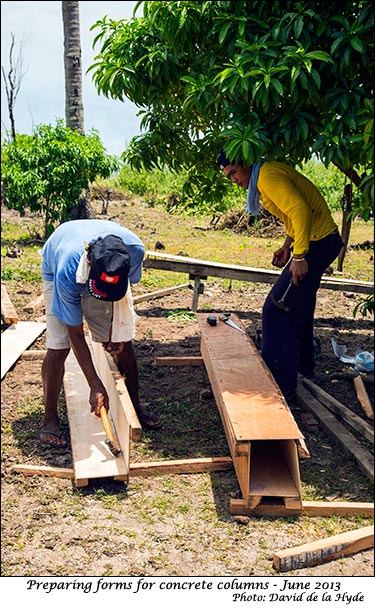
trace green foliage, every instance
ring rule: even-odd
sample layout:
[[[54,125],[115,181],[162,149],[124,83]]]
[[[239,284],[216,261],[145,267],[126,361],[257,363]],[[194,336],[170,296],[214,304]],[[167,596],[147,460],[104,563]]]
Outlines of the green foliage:
[[[2,145],[2,195],[8,208],[23,212],[27,207],[32,212],[41,212],[45,218],[46,234],[52,232],[55,222],[60,223],[66,220],[72,207],[77,204],[81,193],[97,177],[108,178],[118,167],[118,161],[113,157],[107,155],[96,131],[86,136],[63,126],[62,120],[58,120],[56,126],[40,125],[34,131],[33,135],[20,135],[13,141]]]
[[[173,213],[186,213],[194,216],[225,213],[229,210],[244,209],[245,201],[245,195],[243,189],[232,188],[227,192],[223,190],[217,202],[207,203],[202,195],[205,189],[204,176],[198,176],[193,180],[191,176],[193,169],[189,172],[185,170],[173,172],[167,169],[163,171],[158,169],[146,170],[142,169],[138,171],[125,164],[115,178],[113,186],[120,188],[132,194],[144,196],[150,205],[152,202],[161,203],[166,211]],[[337,167],[331,165],[327,168],[320,162],[316,160],[310,160],[301,166],[300,171],[317,186],[327,201],[331,211],[341,211],[341,201],[347,179]],[[354,191],[354,198],[360,199],[358,192]]]
[[[291,1],[279,2],[239,1],[138,2],[143,6],[144,16],[126,21],[115,21],[105,17],[91,27],[98,31],[93,46],[100,45],[100,51],[90,69],[98,92],[115,99],[131,99],[141,110],[143,134],[134,138],[123,158],[135,168],[189,170],[186,192],[193,206],[198,192],[201,201],[220,203],[228,186],[217,170],[216,157],[222,146],[233,160],[251,164],[264,154],[269,160],[275,159],[300,164],[317,155],[327,168],[332,163],[346,172],[365,173],[362,180],[363,200],[358,207],[371,209],[373,200],[373,91],[369,74],[373,74],[373,12],[371,3],[360,0],[334,0],[327,3]]]
[[[359,302],[355,307],[353,311],[353,317],[355,318],[359,312],[362,316],[363,317],[367,317],[367,315],[372,316],[374,315],[374,295],[368,295],[368,296],[364,298],[360,298]]]
[[[186,176],[186,172],[172,172],[167,169],[164,171],[157,169],[150,171],[143,170],[137,171],[131,168],[128,164],[124,164],[121,169],[116,179],[116,183],[119,187],[136,195],[147,196],[156,194],[165,195],[170,195],[174,193],[180,192],[183,187]]]

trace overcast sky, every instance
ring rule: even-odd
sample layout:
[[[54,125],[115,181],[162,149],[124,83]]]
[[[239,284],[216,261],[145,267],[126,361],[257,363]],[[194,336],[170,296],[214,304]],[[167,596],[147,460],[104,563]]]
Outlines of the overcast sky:
[[[1,66],[7,71],[11,38],[11,33],[15,35],[17,52],[21,43],[26,72],[15,104],[14,113],[17,132],[31,134],[34,126],[41,124],[50,124],[54,126],[57,118],[65,119],[65,78],[64,69],[63,26],[61,1],[1,1]],[[131,19],[136,1],[102,1],[80,1],[80,25],[83,74],[83,102],[86,133],[93,128],[97,129],[104,145],[110,154],[119,155],[125,148],[132,137],[140,133],[138,111],[135,105],[128,101],[124,102],[115,101],[98,94],[89,74],[85,74],[99,48],[92,50],[92,41],[99,31],[90,32],[90,27],[105,15],[116,20]],[[3,80],[1,80],[1,90],[2,135],[10,126]],[[142,8],[137,11],[137,16],[142,16]]]

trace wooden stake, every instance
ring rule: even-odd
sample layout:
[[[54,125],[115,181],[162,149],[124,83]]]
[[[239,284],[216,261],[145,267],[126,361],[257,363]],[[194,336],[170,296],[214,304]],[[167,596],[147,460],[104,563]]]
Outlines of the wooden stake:
[[[371,419],[374,419],[374,413],[373,408],[366,390],[362,377],[359,375],[354,378],[354,384],[356,391],[358,400],[360,403],[366,416]]]
[[[368,526],[334,536],[319,540],[282,551],[275,552],[273,559],[273,565],[276,570],[283,572],[319,565],[351,554],[374,547],[374,530],[373,526]]]

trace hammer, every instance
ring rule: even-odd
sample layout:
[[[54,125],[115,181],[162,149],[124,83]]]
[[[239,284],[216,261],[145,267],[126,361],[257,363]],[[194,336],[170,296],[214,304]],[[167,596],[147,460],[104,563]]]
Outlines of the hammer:
[[[103,405],[100,410],[100,415],[103,426],[105,432],[107,437],[105,440],[105,442],[113,455],[117,457],[121,453],[121,449],[117,446],[112,430],[110,422],[108,415],[107,410]]]
[[[282,296],[280,300],[276,300],[275,296],[271,294],[271,299],[275,306],[279,309],[283,311],[288,312],[290,309],[285,303],[284,301],[290,290],[293,285],[293,278],[291,278],[290,282],[287,288]]]

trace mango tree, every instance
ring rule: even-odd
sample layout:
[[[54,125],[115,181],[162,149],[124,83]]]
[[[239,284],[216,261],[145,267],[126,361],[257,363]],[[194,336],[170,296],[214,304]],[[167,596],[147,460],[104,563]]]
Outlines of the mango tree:
[[[90,70],[98,92],[117,100],[129,99],[138,106],[143,134],[132,139],[122,159],[137,168],[167,167],[174,169],[186,168],[190,171],[185,190],[190,195],[197,192],[211,202],[220,198],[225,187],[216,167],[216,158],[221,146],[233,160],[251,164],[264,155],[269,159],[282,160],[297,165],[317,156],[327,167],[334,163],[363,193],[354,213],[367,219],[372,210],[373,192],[373,93],[372,89],[373,59],[373,10],[371,2],[343,0],[326,2],[303,2],[293,0],[280,2],[238,1],[138,2],[134,14],[143,5],[143,17],[115,21],[106,16],[91,27],[97,31],[93,47],[101,46]]]

